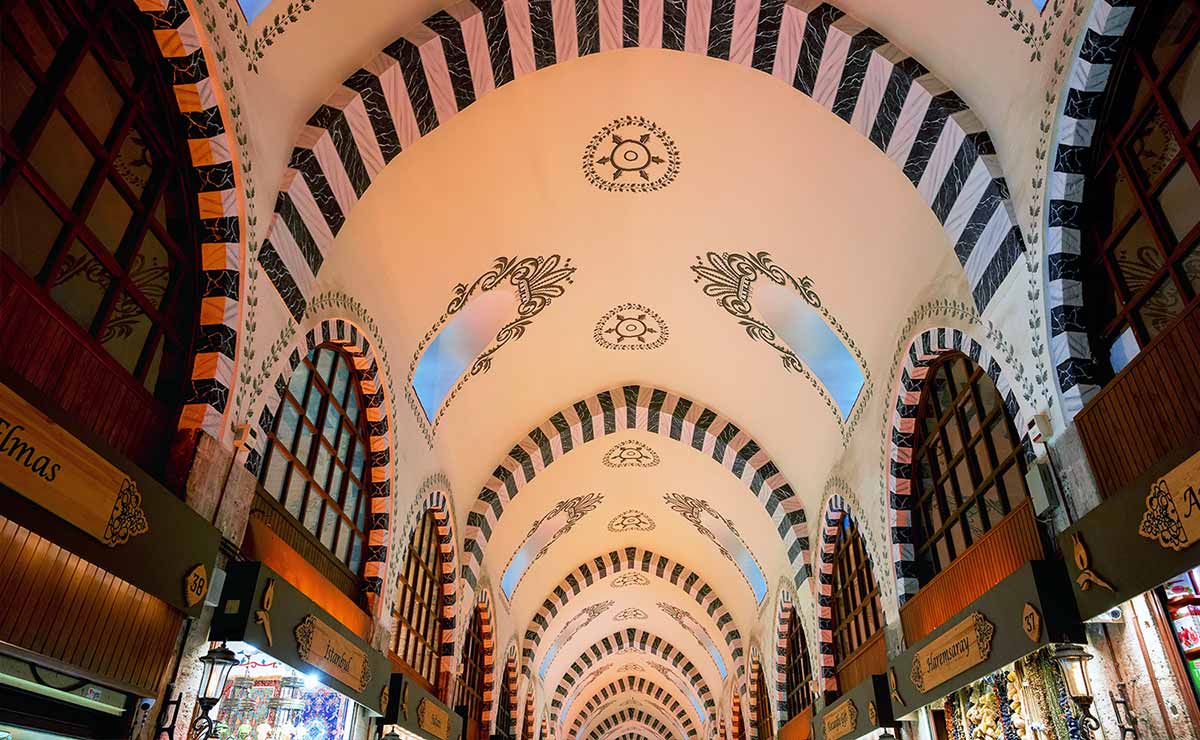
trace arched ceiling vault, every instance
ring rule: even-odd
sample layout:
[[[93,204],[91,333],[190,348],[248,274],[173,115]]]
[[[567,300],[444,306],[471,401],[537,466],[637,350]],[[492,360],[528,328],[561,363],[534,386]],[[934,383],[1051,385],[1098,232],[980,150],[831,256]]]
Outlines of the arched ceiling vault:
[[[391,357],[396,470],[443,471],[449,483],[460,605],[490,591],[497,635],[515,635],[521,677],[539,681],[552,731],[604,740],[627,737],[684,740],[713,725],[724,690],[744,695],[750,640],[771,621],[780,583],[806,599],[822,487],[862,434],[877,439],[899,320],[930,299],[985,306],[1021,247],[998,155],[981,119],[1001,121],[1008,112],[990,101],[1028,95],[1028,81],[999,62],[1025,50],[985,3],[951,3],[917,24],[903,4],[858,0],[827,4],[783,0],[643,3],[636,18],[609,0],[363,3],[317,3],[279,31],[271,49],[252,49],[252,72],[238,76],[253,116],[258,189],[279,193],[261,254],[263,292],[298,319],[313,296],[345,294],[366,312]],[[492,290],[509,291],[517,308],[483,350],[488,362],[462,376],[437,408],[423,409],[411,384],[418,360],[463,306]],[[822,377],[786,321],[799,322],[808,310],[842,346],[865,385],[845,409],[835,402],[837,378]],[[767,317],[769,283],[796,300],[788,320]],[[946,41],[962,27],[982,30],[969,55]],[[623,170],[616,161],[641,146],[648,164]]]

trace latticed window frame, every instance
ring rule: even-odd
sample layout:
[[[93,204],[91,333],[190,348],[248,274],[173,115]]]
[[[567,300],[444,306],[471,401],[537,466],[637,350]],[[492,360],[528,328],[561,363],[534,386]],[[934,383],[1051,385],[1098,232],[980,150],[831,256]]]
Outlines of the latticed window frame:
[[[407,549],[405,565],[397,580],[397,596],[393,616],[395,625],[392,652],[427,681],[434,693],[438,692],[442,637],[442,559],[436,514],[428,509],[414,532]]]
[[[336,344],[322,344],[305,356],[292,377],[303,368],[306,373],[304,389],[298,398],[294,392],[294,382],[289,382],[272,423],[260,472],[259,485],[263,487],[272,471],[275,457],[280,455],[287,463],[278,492],[267,490],[332,557],[355,576],[359,576],[365,559],[369,497],[370,442],[366,422],[366,408],[351,357]],[[297,409],[298,416],[292,440],[285,445],[279,438],[284,409],[289,404]],[[344,363],[349,370],[348,387],[343,391],[341,400],[335,399],[331,385],[340,363]],[[330,463],[324,484],[315,480],[313,471],[322,448],[330,451]],[[305,523],[308,502],[314,494],[322,498],[315,531]],[[330,510],[337,519],[337,528],[332,536],[333,549],[320,540],[320,534]],[[323,434],[331,407],[339,416],[336,439],[331,442]],[[296,476],[303,478],[303,489],[297,513],[290,508]],[[320,352],[335,353],[326,379],[319,370]],[[342,530],[347,527],[350,531],[350,541],[344,557],[337,552]],[[304,430],[311,433],[311,441],[301,460],[299,456]],[[352,512],[347,513],[345,506],[347,495],[352,489],[357,492]],[[340,467],[339,491],[326,491]],[[309,418],[306,410],[314,401],[318,404],[316,421]],[[362,449],[361,464],[356,473],[353,465],[355,453]],[[353,396],[355,407],[352,421],[348,421],[348,407]],[[339,449],[345,435],[351,435],[344,451]]]
[[[918,578],[922,585],[947,568],[978,540],[1007,517],[1029,495],[1025,478],[1027,467],[1021,441],[998,390],[980,366],[961,353],[946,354],[928,369],[916,419],[915,451],[912,457],[916,561],[919,565]],[[966,514],[978,512],[979,531],[974,531]],[[942,386],[950,389],[948,399],[938,396]],[[929,512],[936,506],[939,516],[936,522]],[[955,533],[960,534],[962,543],[955,545]],[[965,466],[966,480],[962,479],[961,466]]]
[[[849,513],[843,513],[834,550],[832,596],[834,621],[833,640],[835,664],[840,666],[854,657],[871,638],[883,628],[884,621],[879,588],[873,574],[863,538]]]
[[[806,639],[797,609],[794,605],[790,610],[785,657],[787,682],[786,693],[787,715],[789,719],[800,714],[813,704],[814,695],[813,686],[813,670]]]
[[[770,688],[762,664],[758,662],[756,666],[754,679],[756,683],[755,714],[758,740],[772,740],[775,734],[774,725],[769,695]]]
[[[465,716],[482,724],[485,707],[483,691],[484,675],[484,650],[481,607],[476,607],[464,636],[460,675],[456,678],[455,699],[454,703],[456,708],[466,707]],[[484,733],[486,729],[481,727],[480,734]]]
[[[506,663],[501,684],[501,688],[498,700],[495,726],[496,730],[493,737],[512,738],[515,713],[516,709],[515,665],[513,657],[509,657]]]

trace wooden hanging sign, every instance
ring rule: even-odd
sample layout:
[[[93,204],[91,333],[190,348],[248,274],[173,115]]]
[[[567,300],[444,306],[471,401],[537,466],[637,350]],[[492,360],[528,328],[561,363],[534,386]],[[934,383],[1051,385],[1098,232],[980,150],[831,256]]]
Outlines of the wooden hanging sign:
[[[1142,517],[1138,530],[1139,534],[1156,542],[1162,547],[1180,551],[1190,547],[1200,540],[1200,451],[1189,458],[1153,483],[1145,501],[1146,510]]]
[[[841,704],[826,712],[822,718],[823,740],[836,740],[854,731],[857,726],[858,710],[853,700],[849,699]]]
[[[297,651],[300,658],[358,692],[362,692],[371,681],[372,673],[366,653],[332,627],[310,613],[296,626]]]
[[[449,715],[447,711],[427,698],[423,698],[417,708],[418,727],[441,740],[447,740],[450,728]]]
[[[150,529],[136,482],[6,386],[0,383],[0,482],[111,547],[124,544],[132,537],[148,533]]]
[[[910,677],[914,685],[923,693],[987,660],[990,654],[994,627],[981,612],[975,612],[913,654]]]

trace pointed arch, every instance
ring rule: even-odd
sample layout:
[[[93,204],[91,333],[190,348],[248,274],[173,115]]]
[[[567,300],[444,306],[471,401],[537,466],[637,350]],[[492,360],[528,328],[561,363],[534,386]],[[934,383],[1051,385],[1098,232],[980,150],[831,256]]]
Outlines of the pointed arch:
[[[599,660],[590,660],[582,674],[562,701],[561,709],[549,715],[553,722],[552,729],[557,733],[565,733],[567,722],[578,700],[590,695],[596,686],[604,685],[602,679],[614,676],[621,677],[625,669],[617,665],[616,659],[620,654],[629,652],[637,648],[625,648]],[[676,697],[687,701],[693,715],[701,725],[708,724],[711,717],[701,702],[697,691],[683,671],[683,667],[659,656],[646,653],[646,665],[662,676],[665,682],[662,686],[673,685]],[[732,685],[733,679],[726,682]]]
[[[888,496],[888,517],[898,605],[902,606],[917,592],[919,585],[916,568],[912,521],[912,456],[914,451],[916,418],[927,372],[943,354],[959,352],[981,367],[994,384],[1002,399],[1005,410],[1021,437],[1021,446],[1027,460],[1032,460],[1034,455],[1025,412],[1018,400],[1010,377],[995,358],[975,339],[961,330],[949,328],[930,328],[915,337],[910,344],[901,369],[895,404],[888,427],[890,431],[889,464],[886,480]]]
[[[702,705],[711,717],[715,711],[715,701],[706,681],[686,654],[664,639],[644,630],[628,628],[605,637],[584,650],[562,675],[551,702],[551,721],[557,725],[563,719],[559,714],[570,691],[580,681],[591,665],[604,658],[626,649],[638,650],[657,657],[678,669],[696,692]]]
[[[624,572],[634,571],[659,578],[679,587],[710,615],[721,633],[730,652],[739,682],[744,686],[745,678],[742,638],[731,614],[715,591],[702,576],[682,564],[667,557],[639,547],[627,547],[598,556],[581,564],[564,578],[548,595],[526,628],[522,650],[522,673],[531,677],[536,652],[555,617],[565,608],[572,598],[580,595],[584,589]]]
[[[1007,184],[986,129],[963,100],[919,62],[903,53],[880,34],[826,3],[795,4],[777,0],[742,6],[734,0],[663,4],[658,14],[629,14],[612,22],[592,4],[478,0],[438,12],[394,42],[343,82],[312,115],[296,141],[279,193],[269,235],[258,257],[286,306],[297,316],[336,237],[354,208],[389,161],[482,96],[516,78],[572,58],[627,47],[658,48],[689,52],[729,61],[776,77],[847,123],[899,168],[938,220],[965,271],[977,305],[982,312],[1024,248]]]
[[[274,383],[264,389],[257,403],[258,413],[249,428],[249,436],[241,454],[244,467],[257,476],[278,409],[295,370],[306,356],[325,343],[336,345],[351,358],[356,382],[362,394],[371,450],[369,484],[370,510],[363,575],[370,610],[377,616],[387,571],[392,511],[391,481],[392,437],[390,426],[391,406],[386,390],[386,384],[380,376],[380,358],[369,337],[350,318],[329,317],[318,320],[285,348],[286,358]]]
[[[792,625],[792,616],[800,614],[793,602],[792,595],[786,590],[781,590],[776,612],[774,641],[773,674],[775,685],[774,694],[776,698],[775,718],[777,731],[781,730],[788,720],[787,711],[787,692],[788,642]],[[798,620],[795,624],[798,629],[803,629]]]
[[[589,396],[556,413],[513,446],[483,486],[468,517],[464,545],[463,579],[474,589],[481,571],[484,551],[507,505],[538,473],[579,446],[622,431],[641,430],[687,444],[722,465],[745,484],[775,523],[792,568],[797,587],[809,576],[807,519],[801,502],[779,468],[757,442],[731,420],[716,411],[680,395],[651,386],[625,385]]]
[[[630,675],[618,678],[593,693],[571,722],[570,736],[577,737],[589,715],[598,710],[608,701],[622,695],[634,693],[646,696],[677,720],[688,738],[696,738],[698,734],[696,720],[703,724],[703,719],[698,717],[693,718],[693,712],[689,711],[690,704],[678,701],[670,691],[645,678]]]
[[[589,731],[588,740],[598,740],[603,737],[611,734],[623,726],[630,724],[646,726],[665,740],[681,740],[671,728],[651,713],[640,708],[626,707],[613,712],[600,721]]]

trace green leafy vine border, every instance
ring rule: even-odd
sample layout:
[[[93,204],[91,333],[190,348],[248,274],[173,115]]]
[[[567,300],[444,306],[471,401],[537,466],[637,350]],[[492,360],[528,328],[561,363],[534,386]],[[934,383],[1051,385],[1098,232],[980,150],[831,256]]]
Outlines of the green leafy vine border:
[[[237,38],[239,49],[247,61],[247,70],[258,74],[258,62],[264,57],[267,48],[273,45],[276,40],[292,24],[298,21],[315,6],[317,0],[299,0],[288,3],[284,12],[275,14],[273,18],[265,24],[255,39],[251,38],[236,0],[216,0],[224,15],[228,27]]]
[[[1067,0],[1053,0],[1048,9],[1042,11],[1040,20],[1031,12],[1028,16],[1024,9],[1014,6],[1014,0],[986,0],[987,5],[994,8],[999,16],[1007,22],[1012,30],[1021,35],[1023,43],[1031,48],[1030,62],[1041,61],[1045,44],[1053,37],[1053,27],[1064,13],[1064,6]],[[1015,0],[1021,4],[1030,0]],[[1071,0],[1077,5],[1080,0]]]

